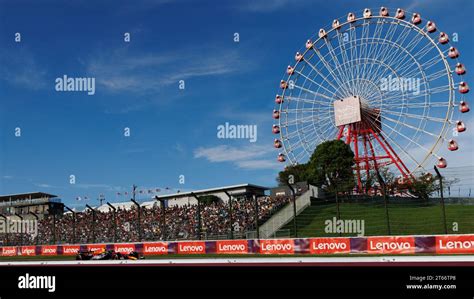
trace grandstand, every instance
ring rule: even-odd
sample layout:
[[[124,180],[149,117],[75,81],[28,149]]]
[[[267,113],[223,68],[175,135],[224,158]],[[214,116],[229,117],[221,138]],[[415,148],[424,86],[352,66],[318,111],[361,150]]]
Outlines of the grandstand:
[[[50,244],[154,241],[159,240],[202,239],[246,238],[248,233],[257,231],[260,224],[289,202],[288,197],[272,197],[265,194],[268,188],[250,184],[239,184],[230,186],[179,193],[155,197],[155,201],[146,201],[138,205],[136,202],[107,203],[98,207],[89,207],[79,212],[71,209],[60,216],[45,214],[39,222],[39,233],[34,239],[27,236],[0,235],[1,241],[5,245]],[[211,195],[219,199],[215,202],[204,204],[198,201],[202,198]]]
[[[382,196],[340,195],[338,199],[325,194],[318,188],[303,182],[295,185],[295,205],[292,204],[292,194],[287,187],[281,186],[270,189],[250,184],[244,184],[157,196],[151,201],[145,201],[140,204],[134,201],[110,203],[77,211],[67,208],[69,212],[63,213],[64,205],[52,195],[38,192],[14,196],[3,196],[3,202],[8,204],[9,209],[4,211],[13,215],[20,212],[26,217],[25,213],[34,211],[40,213],[38,229],[39,233],[36,237],[0,234],[0,242],[4,245],[53,244],[74,244],[153,241],[240,239],[293,237],[314,237],[355,236],[355,233],[329,233],[325,231],[325,223],[328,219],[361,220],[365,222],[365,236],[383,235],[462,234],[474,232],[472,220],[474,216],[474,201],[470,198],[446,198],[444,208],[439,198],[432,198],[428,200],[405,197],[389,196],[386,207]],[[209,202],[200,200],[211,195],[219,200]],[[297,217],[295,226],[294,216],[296,212]]]
[[[51,215],[58,215],[62,214],[64,210],[64,206],[59,198],[55,195],[42,192],[31,192],[29,193],[25,193],[5,195],[0,195],[0,213],[5,217],[20,215],[20,217],[26,216],[34,214],[40,218]]]

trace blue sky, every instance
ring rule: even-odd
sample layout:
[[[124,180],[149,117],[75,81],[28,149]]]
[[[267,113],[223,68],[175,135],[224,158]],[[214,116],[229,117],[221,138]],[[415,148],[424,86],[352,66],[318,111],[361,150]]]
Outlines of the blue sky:
[[[277,152],[272,148],[271,115],[279,81],[295,53],[321,27],[328,26],[333,19],[367,7],[401,7],[432,17],[443,31],[459,33],[462,53],[466,67],[474,68],[472,34],[474,29],[472,15],[474,4],[469,1],[366,1],[362,4],[351,4],[347,1],[290,1],[284,0],[262,1],[178,1],[167,0],[145,1],[0,1],[0,194],[18,193],[38,190],[59,195],[67,205],[84,205],[74,199],[79,196],[93,198],[103,193],[109,201],[125,200],[116,196],[117,192],[130,191],[131,185],[136,183],[141,189],[170,187],[175,190],[189,190],[248,182],[268,186],[275,186],[275,176],[284,166],[276,161]],[[55,79],[63,75],[96,78],[96,93],[92,97],[82,93],[63,93],[54,91]],[[257,125],[259,139],[254,144],[247,140],[217,139],[216,134],[217,126],[225,123]],[[131,32],[131,43],[125,43],[122,36],[126,32]],[[22,34],[21,44],[13,42],[16,31]],[[185,90],[178,89],[179,80],[185,80]],[[124,137],[125,127],[131,128],[131,137]],[[241,36],[238,44],[233,41],[236,31]],[[15,127],[21,128],[21,137],[15,137]],[[69,184],[70,174],[76,177],[75,185]],[[179,184],[179,175],[185,175],[185,184]]]

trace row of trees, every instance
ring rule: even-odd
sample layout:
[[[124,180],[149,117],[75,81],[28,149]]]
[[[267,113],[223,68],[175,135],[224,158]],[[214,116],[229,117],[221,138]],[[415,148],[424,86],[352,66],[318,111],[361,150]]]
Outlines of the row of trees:
[[[287,184],[289,175],[293,175],[295,181],[305,181],[324,190],[329,193],[339,192],[350,193],[355,190],[356,184],[354,173],[354,154],[349,145],[340,140],[331,140],[319,144],[311,156],[307,163],[287,166],[284,170],[279,173],[277,180],[280,185]],[[380,167],[378,173],[374,170],[370,171],[368,176],[365,176],[362,183],[364,190],[359,190],[367,194],[371,190],[380,190],[382,185],[385,184],[385,190],[388,194],[407,193],[419,198],[428,199],[430,195],[440,190],[439,178],[433,176],[429,173],[424,173],[414,176],[409,179],[402,179],[398,178],[386,167]],[[443,187],[446,188],[456,182],[456,179],[448,181],[443,179]]]

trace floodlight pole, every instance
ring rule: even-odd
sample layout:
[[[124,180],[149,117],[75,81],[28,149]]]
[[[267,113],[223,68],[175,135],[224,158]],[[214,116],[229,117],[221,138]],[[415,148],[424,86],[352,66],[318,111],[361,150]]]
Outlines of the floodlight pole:
[[[37,214],[33,212],[30,211],[29,214],[33,215],[35,218],[37,222],[37,226],[39,222],[39,218]],[[38,245],[38,232],[35,238],[35,244]]]
[[[96,211],[92,207],[87,204],[86,203],[86,207],[91,210],[92,214],[92,243],[95,243],[96,241],[95,225],[96,219]]]
[[[193,193],[195,192],[191,192],[191,194],[197,201],[197,205],[198,223],[198,239],[201,240],[202,238],[201,233],[202,235],[202,231],[201,214],[200,199]]]
[[[111,208],[113,212],[114,234],[114,244],[117,240],[117,228],[116,213],[116,209],[113,205],[108,202],[105,203],[110,207],[108,208]]]
[[[132,202],[137,206],[138,212],[138,224],[137,229],[138,227],[138,236],[140,242],[142,239],[141,221],[141,207],[139,203],[134,200],[136,199],[131,199]],[[134,193],[135,195],[135,192]]]
[[[446,215],[444,197],[443,192],[442,177],[437,167],[435,166],[434,165],[434,169],[438,177],[440,186],[440,192],[441,202],[443,217],[443,222],[445,234],[448,234],[446,219]]]
[[[228,197],[229,199],[229,212],[230,230],[230,238],[233,239],[234,239],[233,226],[233,214],[232,197],[225,189],[224,192]]]
[[[287,185],[289,188],[292,194],[293,208],[293,217],[294,215],[293,223],[293,227],[295,234],[295,238],[298,238],[298,234],[297,219],[296,199],[296,196],[295,191],[292,185],[288,183]]]

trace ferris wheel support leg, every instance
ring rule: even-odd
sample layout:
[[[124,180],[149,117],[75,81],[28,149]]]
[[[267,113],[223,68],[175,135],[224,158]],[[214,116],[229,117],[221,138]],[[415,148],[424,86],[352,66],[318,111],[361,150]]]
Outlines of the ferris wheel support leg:
[[[343,124],[341,127],[340,125],[339,131],[337,136],[337,140],[340,140],[342,137],[344,130],[345,126]]]
[[[376,157],[374,148],[371,141],[370,142],[370,138],[369,141],[368,141],[370,149],[372,154],[374,166],[374,168],[377,174],[379,174],[379,166],[377,162],[377,158]]]
[[[348,129],[348,130],[346,138],[346,144],[350,144],[351,140],[351,134],[352,134],[351,130],[351,126],[349,124]]]
[[[354,139],[355,157],[356,164],[357,182],[358,191],[359,193],[361,189],[362,190],[361,176],[360,173],[360,160],[358,146],[358,137],[357,130],[354,135]]]
[[[391,145],[386,141],[383,135],[380,135],[380,136],[385,143],[387,144],[388,148],[392,151],[396,158],[402,166],[406,172],[405,177],[409,176],[413,177],[413,176],[410,172],[406,166],[393,149]]]
[[[402,176],[406,177],[407,176],[409,172],[406,172],[406,167],[392,148],[390,151],[387,147],[391,148],[391,147],[385,140],[384,138],[383,142],[376,133],[371,129],[369,129],[370,132],[382,147],[387,154],[390,158],[390,159],[395,165],[399,170],[401,172]]]
[[[370,174],[370,169],[369,160],[368,156],[369,158],[367,147],[367,139],[368,139],[366,134],[363,135],[364,145],[365,162],[366,178],[369,178]],[[367,193],[367,188],[365,188],[365,193]]]

